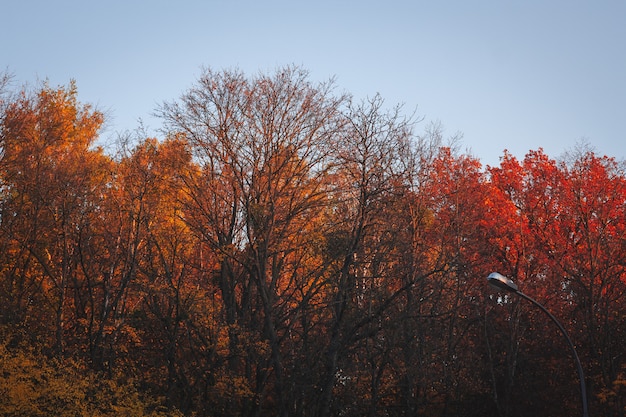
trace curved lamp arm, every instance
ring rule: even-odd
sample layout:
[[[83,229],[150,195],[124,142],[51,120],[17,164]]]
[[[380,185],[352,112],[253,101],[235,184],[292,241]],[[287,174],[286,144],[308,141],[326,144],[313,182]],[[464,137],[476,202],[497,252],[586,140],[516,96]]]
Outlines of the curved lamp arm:
[[[493,272],[486,278],[491,286],[511,292],[527,300],[542,310],[553,322],[558,328],[567,341],[575,359],[579,376],[582,402],[583,412],[583,417],[589,417],[588,410],[585,379],[582,366],[574,345],[564,328],[554,315],[549,312],[544,306],[532,298],[520,291],[515,283],[510,279],[496,272]]]

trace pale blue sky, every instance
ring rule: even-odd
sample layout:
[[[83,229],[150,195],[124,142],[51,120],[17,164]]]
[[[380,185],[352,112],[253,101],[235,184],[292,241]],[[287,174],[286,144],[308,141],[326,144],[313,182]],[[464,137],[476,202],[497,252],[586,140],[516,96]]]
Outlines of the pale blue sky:
[[[407,115],[415,109],[425,120],[416,130],[421,131],[427,121],[440,121],[447,135],[463,134],[462,144],[485,164],[496,165],[505,148],[521,159],[529,149],[543,148],[554,159],[584,139],[600,154],[626,160],[626,0],[552,0],[326,1],[275,1],[213,0],[209,1],[67,0],[4,0],[0,12],[0,70],[8,69],[20,85],[47,78],[54,85],[66,85],[70,79],[76,79],[80,102],[92,103],[111,117],[103,137],[112,137],[119,131],[136,129],[140,118],[155,135],[160,122],[150,116],[158,104],[175,99],[196,81],[203,65],[217,70],[237,68],[250,75],[294,64],[310,71],[313,82],[335,77],[338,90],[351,93],[358,99],[380,93],[390,107],[404,102]]]

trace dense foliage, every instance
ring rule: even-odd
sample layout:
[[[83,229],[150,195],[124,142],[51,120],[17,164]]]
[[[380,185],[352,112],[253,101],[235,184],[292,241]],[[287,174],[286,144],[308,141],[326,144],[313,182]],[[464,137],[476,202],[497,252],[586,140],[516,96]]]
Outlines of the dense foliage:
[[[2,415],[360,416],[569,416],[581,413],[575,363],[561,334],[534,306],[489,288],[485,278],[492,270],[505,274],[558,317],[573,340],[585,369],[591,415],[623,416],[626,411],[626,180],[623,163],[581,147],[557,162],[540,150],[530,151],[522,162],[505,152],[498,167],[483,168],[479,160],[446,145],[436,124],[416,134],[417,120],[402,116],[400,108],[387,109],[380,95],[356,104],[351,97],[335,94],[333,82],[313,84],[304,70],[288,66],[273,74],[248,77],[238,71],[206,71],[182,97],[157,109],[165,127],[163,139],[136,136],[120,143],[117,152],[107,153],[95,145],[105,117],[98,111],[77,101],[76,86],[12,90],[8,77],[0,85],[0,383]]]

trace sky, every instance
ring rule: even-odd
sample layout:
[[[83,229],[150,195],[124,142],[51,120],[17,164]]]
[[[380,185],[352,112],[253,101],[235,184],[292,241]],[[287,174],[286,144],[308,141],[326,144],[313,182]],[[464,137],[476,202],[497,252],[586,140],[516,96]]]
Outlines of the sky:
[[[252,77],[262,73],[267,74],[291,64],[309,71],[311,82],[334,80],[338,92],[351,93],[358,102],[379,93],[389,108],[402,103],[405,114],[424,119],[414,129],[420,134],[428,123],[440,123],[446,137],[463,136],[459,145],[486,165],[496,166],[505,149],[521,160],[528,151],[541,148],[554,159],[584,143],[600,155],[626,160],[626,0],[388,0],[384,1],[354,0],[256,0],[116,0],[100,1],[78,0],[4,0],[0,12],[0,71],[9,71],[16,86],[47,80],[53,86],[64,86],[75,79],[80,103],[93,105],[107,115],[107,124],[101,135],[103,141],[139,127],[140,120],[148,132],[158,137],[161,121],[153,116],[157,106],[177,99],[197,81],[204,67],[219,71],[237,69]]]

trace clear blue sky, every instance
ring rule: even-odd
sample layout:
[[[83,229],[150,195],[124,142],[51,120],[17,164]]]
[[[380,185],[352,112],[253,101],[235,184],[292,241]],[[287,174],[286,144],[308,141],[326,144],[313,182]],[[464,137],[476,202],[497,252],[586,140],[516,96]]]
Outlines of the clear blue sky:
[[[175,99],[196,81],[203,65],[217,70],[238,68],[247,74],[268,73],[281,66],[294,64],[310,71],[313,82],[336,77],[336,86],[360,99],[380,93],[390,107],[404,102],[407,114],[414,110],[427,121],[441,121],[446,135],[463,134],[462,145],[485,164],[496,165],[505,148],[521,159],[528,150],[542,148],[554,159],[584,139],[600,154],[626,160],[626,0],[498,0],[276,1],[212,0],[208,1],[66,0],[5,0],[0,10],[0,70],[7,69],[19,84],[48,79],[53,86],[64,85],[75,78],[81,102],[93,104],[110,115],[103,137],[112,137],[119,131],[134,130],[141,118],[150,131],[157,132],[160,122],[150,116],[158,104]]]

